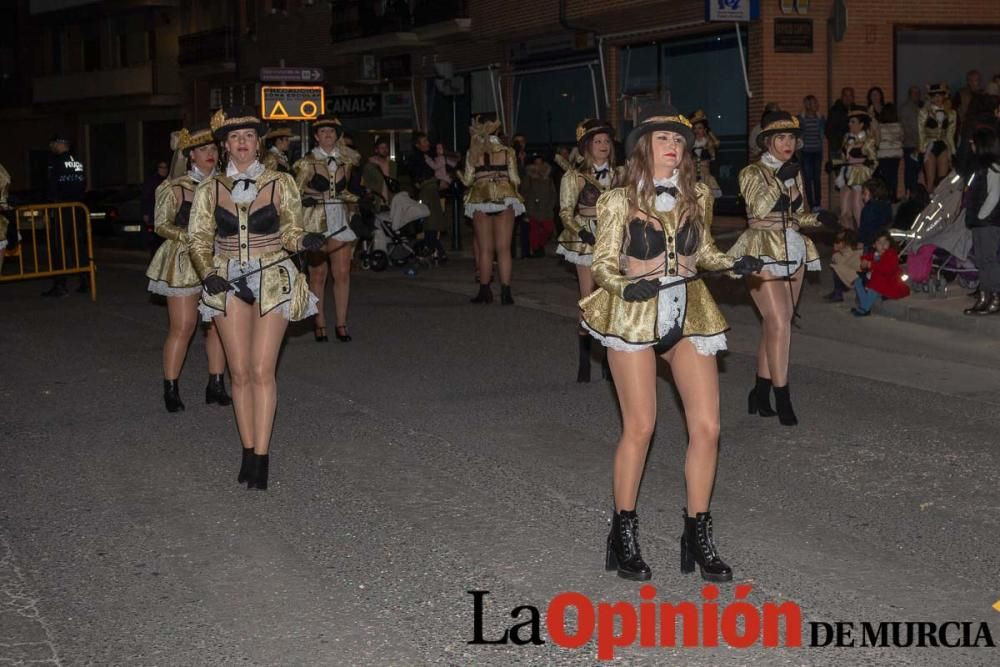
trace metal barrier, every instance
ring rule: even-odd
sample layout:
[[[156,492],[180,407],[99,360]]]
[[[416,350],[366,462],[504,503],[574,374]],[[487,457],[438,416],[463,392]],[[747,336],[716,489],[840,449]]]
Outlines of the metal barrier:
[[[20,232],[21,242],[14,251],[4,251],[6,256],[0,276],[0,283],[84,273],[89,279],[91,300],[96,302],[96,268],[93,257],[93,248],[90,212],[87,206],[78,202],[65,203],[29,205],[18,206],[14,209],[11,224],[15,224]],[[17,272],[8,271],[10,265],[17,266]]]

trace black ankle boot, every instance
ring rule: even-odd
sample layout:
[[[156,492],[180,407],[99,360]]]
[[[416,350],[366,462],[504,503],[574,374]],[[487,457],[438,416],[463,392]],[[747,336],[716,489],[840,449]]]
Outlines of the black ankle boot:
[[[774,417],[777,413],[770,407],[770,396],[772,385],[771,379],[757,376],[755,386],[748,395],[748,410],[749,414],[758,414],[762,417]]]
[[[969,315],[977,314],[986,308],[986,307],[989,302],[990,293],[985,290],[979,290],[976,294],[976,301],[973,306],[964,310],[964,314]]]
[[[237,482],[241,484],[248,481],[251,477],[253,470],[253,449],[244,447],[242,450],[242,460]]]
[[[471,299],[471,303],[483,303],[488,304],[493,302],[493,295],[489,284],[480,284],[479,292],[475,297]]]
[[[514,305],[514,300],[511,293],[511,287],[508,285],[501,285],[501,305]]]
[[[266,490],[268,487],[269,455],[259,455],[254,453],[252,456],[251,471],[247,481],[247,489],[253,489]]]
[[[684,507],[684,532],[681,538],[681,572],[686,574],[694,571],[695,562],[699,565],[702,578],[707,581],[724,582],[732,581],[733,576],[732,569],[722,561],[717,552],[712,531],[712,518],[710,512],[697,513],[695,517],[689,517]]]
[[[227,394],[224,382],[224,374],[210,375],[206,389],[206,404],[217,404],[221,406],[227,406],[232,404],[231,397]]]
[[[1000,312],[1000,292],[990,292],[988,300],[982,309],[976,311],[975,315],[991,315]]]
[[[578,370],[577,383],[589,383],[591,379],[591,336],[584,334],[578,334]]]
[[[165,380],[163,381],[164,393],[164,399],[166,410],[171,413],[184,411],[185,407],[179,395],[179,385],[178,380]]]
[[[792,407],[788,385],[781,387],[773,386],[776,402],[776,407],[780,424],[789,426],[797,425],[798,421]]]
[[[631,580],[643,581],[651,579],[651,571],[647,564],[643,561],[638,540],[638,520],[635,511],[622,511],[614,515],[611,530],[607,539],[606,554],[606,570],[617,570],[618,576]]]

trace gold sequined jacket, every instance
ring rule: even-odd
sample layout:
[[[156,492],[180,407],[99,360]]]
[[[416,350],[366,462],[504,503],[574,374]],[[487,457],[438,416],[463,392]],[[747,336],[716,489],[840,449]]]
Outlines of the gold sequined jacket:
[[[215,192],[231,193],[235,184],[227,175],[217,175],[200,183],[195,192],[188,231],[191,260],[201,280],[212,274],[228,277],[230,262],[246,263],[253,259],[259,259],[262,267],[274,264],[261,272],[259,311],[262,316],[284,303],[289,303],[289,319],[293,321],[304,318],[309,306],[309,292],[304,275],[299,274],[291,262],[276,263],[287,256],[287,252],[300,251],[302,238],[306,235],[302,222],[302,208],[297,188],[291,175],[266,169],[255,180],[259,198],[268,197],[269,184],[274,183],[273,202],[279,219],[277,238],[283,249],[260,255],[253,254],[251,241],[256,237],[248,231],[248,219],[252,204],[235,204],[239,249],[238,256],[226,257],[215,253],[216,233],[216,208],[221,206]],[[221,313],[225,313],[227,293],[212,295],[202,292],[202,302]]]
[[[858,186],[862,185],[871,178],[877,165],[877,146],[873,132],[866,132],[864,137],[860,140],[849,134],[843,142],[841,152],[842,162],[846,170],[845,181],[848,186]],[[856,157],[849,154],[857,149],[861,151],[864,162],[852,164],[848,160]]]
[[[286,173],[292,173],[292,169],[288,159],[287,155],[273,148],[266,151],[261,163],[266,167],[265,168]]]
[[[345,216],[349,220],[358,200],[356,196],[347,190],[350,174],[350,169],[360,164],[360,155],[346,147],[338,147],[341,152],[338,168],[331,175],[328,163],[324,160],[315,156],[311,151],[294,164],[293,169],[296,184],[303,200],[307,203],[314,199],[314,205],[303,205],[303,224],[307,232],[325,234],[336,229],[328,219],[324,202],[339,201],[346,207]],[[344,167],[344,174],[340,181],[335,180],[336,172],[340,167]]]
[[[505,162],[497,164],[497,158],[492,156],[489,164],[485,160],[485,153],[478,157],[472,156],[471,151],[467,152],[464,171],[458,176],[466,187],[464,201],[467,204],[495,203],[504,204],[508,198],[524,201],[518,191],[520,180],[517,168],[517,158],[513,149],[502,145],[491,146],[490,156],[504,155]]]
[[[742,169],[739,176],[740,189],[746,206],[749,225],[727,253],[735,258],[747,255],[782,261],[788,260],[779,213],[773,212],[782,194],[782,188],[777,179],[776,170],[759,160]],[[790,202],[787,223],[788,228],[821,226],[816,214],[809,212],[804,197],[803,181],[801,173],[796,176],[797,200]],[[811,238],[801,235],[806,249],[806,261],[811,262],[820,258]]]
[[[192,198],[198,184],[187,173],[177,178],[165,180],[155,191],[154,222],[154,231],[165,240],[156,251],[145,274],[151,280],[164,282],[171,288],[186,288],[200,286],[200,279],[191,262],[188,250],[187,226],[178,226],[178,213],[186,201],[189,210]]]
[[[957,115],[954,109],[932,109],[930,104],[926,104],[919,110],[917,118],[918,138],[918,151],[925,154],[936,141],[943,141],[953,156],[956,149],[955,143]],[[944,112],[944,122],[938,122],[936,115],[931,113],[939,110]]]
[[[629,221],[636,216],[637,208],[629,198],[625,188],[615,188],[603,194],[597,202],[598,221],[592,269],[598,289],[580,301],[584,321],[589,328],[606,337],[614,337],[631,344],[650,344],[656,342],[657,299],[635,302],[624,301],[623,291],[635,278],[623,273],[621,257],[624,252]],[[699,182],[696,186],[698,203],[702,218],[702,228],[696,253],[691,256],[677,255],[675,245],[679,224],[675,210],[669,213],[656,211],[652,200],[645,202],[642,208],[661,225],[666,249],[662,276],[688,276],[694,268],[705,270],[730,270],[736,260],[717,249],[711,233],[713,198],[708,188]],[[682,330],[683,336],[711,336],[728,330],[727,322],[701,279],[686,283],[686,309]]]
[[[593,246],[585,243],[579,238],[579,232],[584,228],[595,234],[596,215],[581,215],[580,209],[594,208],[600,195],[624,182],[625,167],[613,168],[609,186],[602,185],[592,174],[577,170],[585,167],[582,163],[576,168],[568,168],[560,181],[559,214],[564,228],[558,239],[558,243],[567,251],[581,255],[593,255]]]

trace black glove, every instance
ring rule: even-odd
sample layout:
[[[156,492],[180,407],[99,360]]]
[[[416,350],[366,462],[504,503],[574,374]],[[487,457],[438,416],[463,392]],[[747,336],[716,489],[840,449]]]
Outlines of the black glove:
[[[647,279],[641,279],[626,286],[623,291],[623,300],[630,302],[639,302],[649,300],[654,298],[658,295],[659,289],[659,282]]]
[[[319,200],[313,197],[303,197],[301,202],[303,207],[313,207],[319,205]]]
[[[821,224],[827,227],[836,229],[840,229],[839,219],[835,214],[827,210],[822,210],[817,213],[817,218]]]
[[[208,294],[213,296],[233,289],[229,282],[217,274],[212,274],[205,278],[202,282],[205,290]]]
[[[14,219],[9,222],[6,234],[7,236],[7,250],[13,250],[19,245],[19,238],[16,219],[14,215],[10,215]]]
[[[853,158],[860,158],[864,156],[863,152],[861,148],[853,148],[849,150],[849,156]]]
[[[326,240],[322,234],[316,233],[308,233],[302,238],[301,243],[302,247],[306,250],[313,251],[317,251],[321,249]]]
[[[596,241],[595,235],[588,230],[582,228],[578,233],[579,238],[585,243],[589,245],[595,245]]]
[[[741,256],[734,264],[732,269],[734,273],[744,276],[761,271],[764,266],[763,260],[757,257],[751,256]]]
[[[794,161],[787,161],[777,170],[776,174],[779,180],[784,181],[793,179],[800,173],[800,165]]]

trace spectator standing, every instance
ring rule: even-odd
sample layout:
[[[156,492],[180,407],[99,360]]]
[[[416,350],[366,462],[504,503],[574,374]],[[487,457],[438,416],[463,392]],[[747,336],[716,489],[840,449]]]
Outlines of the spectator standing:
[[[427,134],[423,132],[414,132],[413,149],[406,159],[406,167],[418,200],[428,207],[430,214],[424,226],[424,240],[428,247],[441,255],[445,254],[440,239],[440,234],[448,228],[440,201],[439,190],[439,182],[435,169],[436,152],[432,148]]]
[[[362,170],[362,182],[365,187],[377,200],[379,207],[388,207],[393,194],[399,190],[399,185],[396,179],[396,164],[390,160],[390,149],[388,139],[383,136],[376,136],[374,144],[374,153],[369,157]]]
[[[887,103],[883,108],[879,118],[879,130],[877,148],[878,167],[875,174],[884,181],[889,201],[895,203],[898,199],[899,164],[903,154],[903,127],[899,121],[895,106]]]
[[[552,180],[552,169],[540,153],[533,153],[529,163],[525,170],[525,178],[522,182],[521,192],[525,201],[526,213],[529,223],[530,257],[544,257],[544,246],[554,231],[554,212],[558,204],[556,187]]]
[[[973,97],[984,92],[982,84],[982,78],[980,72],[976,70],[970,70],[966,75],[966,85],[957,92],[953,101],[958,117],[959,125],[966,123]]]
[[[971,146],[975,156],[975,171],[969,182],[968,201],[966,212],[966,225],[972,233],[975,262],[980,282],[978,298],[975,305],[963,312],[970,315],[985,315],[1000,312],[1000,264],[997,259],[1000,248],[1000,171],[1000,142],[994,129],[982,128],[974,133]]]
[[[820,176],[823,159],[823,140],[825,129],[826,118],[818,113],[818,102],[816,97],[808,94],[803,101],[803,111],[799,116],[799,122],[802,133],[802,147],[800,153],[805,192],[810,208],[814,210],[821,208],[821,180]]]
[[[918,116],[924,104],[922,97],[922,91],[919,86],[913,85],[908,88],[907,100],[900,105],[898,115],[903,131],[904,185],[906,196],[910,197],[916,189],[921,167],[921,156],[918,148],[919,144]]]
[[[839,155],[845,138],[848,133],[848,116],[851,111],[862,110],[863,108],[855,103],[854,89],[850,87],[844,87],[841,92],[841,96],[830,108],[826,122],[826,135],[829,146],[829,153],[831,157]]]
[[[48,159],[46,200],[50,203],[65,203],[82,201],[86,190],[86,178],[83,164],[73,156],[70,150],[70,142],[65,133],[57,133],[51,138],[49,146],[51,153]],[[63,233],[68,229],[74,233],[77,223],[76,209],[70,209],[67,215],[63,215],[61,225],[58,213],[50,218],[50,241],[52,245],[52,270],[64,269],[61,249]],[[55,276],[50,289],[41,294],[47,297],[60,297],[68,295],[65,275]],[[82,278],[77,291],[84,294],[88,288],[86,279]],[[81,219],[80,224],[86,224]],[[72,254],[67,252],[67,258]]]

